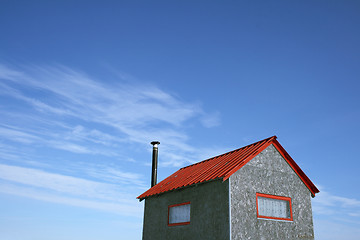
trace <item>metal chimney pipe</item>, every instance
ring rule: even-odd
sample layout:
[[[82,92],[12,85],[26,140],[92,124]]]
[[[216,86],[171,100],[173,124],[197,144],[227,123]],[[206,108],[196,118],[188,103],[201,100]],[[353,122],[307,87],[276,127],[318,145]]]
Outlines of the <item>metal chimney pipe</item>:
[[[157,183],[157,173],[158,155],[158,145],[161,143],[158,141],[152,141],[151,143],[153,146],[152,163],[152,170],[151,183],[151,187],[155,186]]]

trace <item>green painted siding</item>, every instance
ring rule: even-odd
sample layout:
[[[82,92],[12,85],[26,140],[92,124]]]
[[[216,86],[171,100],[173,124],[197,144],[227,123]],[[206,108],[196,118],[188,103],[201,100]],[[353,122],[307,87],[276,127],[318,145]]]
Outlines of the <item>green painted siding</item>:
[[[211,240],[216,240],[229,239],[229,206],[228,181],[218,180],[166,193],[145,199],[144,225],[143,232],[143,240],[152,240],[156,239],[160,240],[198,240],[202,239]],[[191,201],[191,221],[189,225],[175,226],[167,226],[168,210],[168,206]]]

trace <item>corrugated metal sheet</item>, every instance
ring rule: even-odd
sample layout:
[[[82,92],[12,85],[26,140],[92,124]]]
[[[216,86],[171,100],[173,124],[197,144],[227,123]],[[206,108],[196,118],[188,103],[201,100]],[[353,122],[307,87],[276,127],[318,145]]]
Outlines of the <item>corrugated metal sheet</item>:
[[[177,189],[217,179],[221,179],[224,181],[267,147],[271,144],[275,144],[274,145],[288,162],[289,164],[299,176],[310,190],[313,196],[319,191],[288,154],[277,141],[275,136],[271,137],[235,150],[200,162],[180,169],[176,172],[148,190],[136,198],[141,200],[151,196],[160,194]]]

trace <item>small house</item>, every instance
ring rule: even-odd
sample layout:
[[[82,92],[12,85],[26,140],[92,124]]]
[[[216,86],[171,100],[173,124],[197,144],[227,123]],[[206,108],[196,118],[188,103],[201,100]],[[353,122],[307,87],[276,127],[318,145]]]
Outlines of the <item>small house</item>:
[[[197,240],[237,240],[248,239],[265,240],[274,239],[278,240],[291,239],[314,239],[313,221],[311,203],[311,197],[320,192],[280,144],[274,136],[249,145],[182,168],[160,182],[156,184],[156,179],[153,186],[137,198],[145,201],[143,229],[143,240],[192,239]],[[157,163],[157,146],[160,142],[155,142],[154,148],[156,152],[153,156],[153,166],[155,155]]]

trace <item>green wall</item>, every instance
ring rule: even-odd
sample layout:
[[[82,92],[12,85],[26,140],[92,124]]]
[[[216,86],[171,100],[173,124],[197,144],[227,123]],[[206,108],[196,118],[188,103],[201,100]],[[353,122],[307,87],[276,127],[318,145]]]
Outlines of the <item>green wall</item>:
[[[204,184],[200,184],[166,193],[145,199],[144,223],[143,232],[143,240],[164,240],[168,239],[175,240],[200,240],[204,239],[209,240],[218,240],[229,239],[229,185],[228,181],[216,180]],[[168,216],[168,206],[191,201],[190,219],[190,225],[174,226],[167,226]]]

